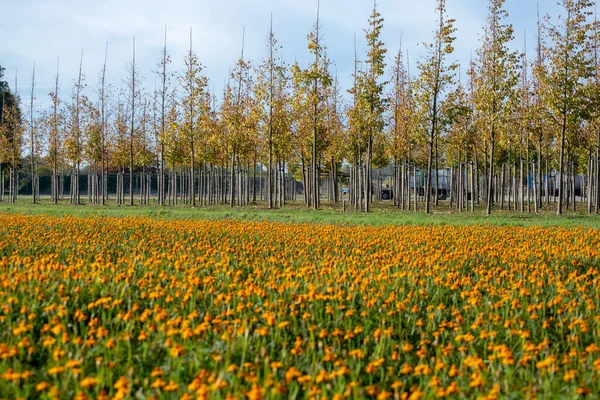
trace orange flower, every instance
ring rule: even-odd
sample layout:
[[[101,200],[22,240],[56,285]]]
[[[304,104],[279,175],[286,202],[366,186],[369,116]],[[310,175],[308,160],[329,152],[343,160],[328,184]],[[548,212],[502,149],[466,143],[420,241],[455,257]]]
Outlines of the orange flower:
[[[92,386],[95,386],[98,382],[98,380],[96,378],[92,377],[86,377],[80,381],[80,386],[81,386],[85,388]]]

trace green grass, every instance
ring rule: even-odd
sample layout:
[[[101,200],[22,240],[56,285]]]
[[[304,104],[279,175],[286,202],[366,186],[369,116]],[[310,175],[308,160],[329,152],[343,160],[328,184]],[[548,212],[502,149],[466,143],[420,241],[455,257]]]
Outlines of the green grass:
[[[435,208],[429,216],[422,211],[416,212],[401,211],[387,202],[375,204],[371,213],[358,212],[348,205],[344,213],[340,204],[336,205],[324,202],[320,210],[310,210],[301,202],[290,203],[281,209],[269,210],[264,203],[234,208],[224,205],[192,208],[188,206],[177,206],[161,207],[154,205],[147,206],[83,205],[76,206],[63,202],[56,205],[50,203],[49,199],[44,199],[38,204],[30,204],[31,198],[21,197],[15,205],[0,201],[0,212],[28,214],[45,214],[57,216],[69,216],[145,217],[175,219],[213,219],[262,220],[299,223],[314,223],[356,225],[424,225],[428,224],[439,225],[471,225],[476,224],[530,226],[587,226],[600,229],[600,215],[589,215],[584,212],[586,206],[580,203],[578,212],[569,211],[562,216],[556,216],[552,204],[550,209],[541,211],[537,214],[495,210],[490,216],[486,215],[482,206],[477,207],[475,213],[461,213],[450,209],[447,201]]]

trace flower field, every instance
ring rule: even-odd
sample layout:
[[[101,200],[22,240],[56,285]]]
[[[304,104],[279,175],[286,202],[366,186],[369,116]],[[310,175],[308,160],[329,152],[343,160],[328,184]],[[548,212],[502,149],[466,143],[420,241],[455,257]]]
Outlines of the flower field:
[[[168,220],[145,218],[80,218],[0,214],[0,398],[302,398],[477,398],[556,398],[597,397],[600,392],[600,231],[587,228],[540,228],[467,226],[352,227],[264,222]]]

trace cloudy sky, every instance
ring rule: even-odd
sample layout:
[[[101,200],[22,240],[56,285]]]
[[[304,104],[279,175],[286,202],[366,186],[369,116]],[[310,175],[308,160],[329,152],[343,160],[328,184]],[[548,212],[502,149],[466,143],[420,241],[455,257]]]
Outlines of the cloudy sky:
[[[5,78],[13,88],[16,73],[19,93],[24,97],[30,91],[32,66],[36,64],[36,101],[40,109],[49,104],[47,93],[52,89],[58,56],[60,59],[61,96],[69,96],[78,68],[80,55],[83,48],[83,67],[90,93],[97,84],[107,41],[108,45],[108,76],[113,85],[120,86],[127,74],[126,67],[131,58],[132,39],[135,35],[137,59],[146,86],[152,88],[157,80],[155,72],[162,47],[165,25],[168,31],[167,46],[173,60],[172,70],[181,69],[183,56],[189,45],[189,28],[193,29],[194,49],[205,67],[213,89],[219,93],[227,77],[229,68],[239,56],[244,26],[246,31],[245,56],[258,62],[265,53],[265,39],[268,32],[270,16],[273,12],[274,30],[286,61],[310,62],[305,38],[315,21],[317,0],[7,0],[0,0],[4,36],[0,42],[0,65],[6,68]],[[353,38],[356,34],[359,56],[364,54],[364,30],[373,5],[373,0],[321,0],[321,18],[325,42],[345,91],[351,82],[354,55]],[[416,63],[422,52],[420,43],[431,40],[436,18],[434,0],[378,0],[378,8],[384,18],[383,40],[387,47],[390,61],[397,50],[402,35],[404,48],[410,50],[411,72],[416,71]],[[456,19],[457,35],[455,59],[465,65],[476,48],[486,18],[487,0],[447,0],[449,17]],[[522,50],[525,34],[532,55],[536,36],[536,0],[506,0],[506,6],[515,29],[515,48]],[[561,11],[554,0],[539,0],[540,13],[556,15]]]

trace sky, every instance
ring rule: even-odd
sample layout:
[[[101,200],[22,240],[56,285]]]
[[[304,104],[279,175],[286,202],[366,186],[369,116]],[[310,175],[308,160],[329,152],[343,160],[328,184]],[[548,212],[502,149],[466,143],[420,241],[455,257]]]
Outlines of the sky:
[[[230,68],[240,56],[243,29],[245,33],[244,55],[257,65],[266,54],[266,38],[272,13],[274,33],[281,47],[283,59],[289,63],[297,61],[303,65],[310,63],[306,37],[314,25],[318,0],[4,0],[0,0],[4,36],[0,42],[0,64],[6,69],[4,78],[13,89],[18,75],[18,90],[24,102],[29,102],[33,64],[36,68],[35,105],[39,111],[50,104],[48,94],[53,88],[58,58],[60,69],[60,93],[63,98],[69,97],[78,72],[80,57],[83,49],[83,68],[90,98],[97,87],[108,42],[107,78],[116,87],[122,87],[127,74],[127,64],[131,61],[133,36],[136,41],[136,59],[146,88],[153,88],[158,81],[156,71],[164,40],[165,25],[167,29],[167,47],[172,59],[171,71],[182,71],[183,58],[189,47],[189,32],[192,27],[193,48],[203,65],[213,91],[220,93],[227,78]],[[321,0],[320,11],[323,39],[344,92],[350,87],[352,80],[355,35],[359,59],[365,57],[365,31],[373,6],[373,0]],[[409,53],[411,75],[417,73],[417,62],[423,55],[422,42],[431,42],[436,23],[435,0],[377,0],[377,6],[384,19],[382,39],[388,51],[388,66],[393,61],[402,37],[403,49]],[[448,16],[456,20],[455,52],[451,58],[465,66],[462,70],[463,80],[469,60],[477,49],[487,15],[487,0],[447,0]],[[536,39],[537,0],[506,0],[505,6],[515,31],[514,49],[523,50],[526,38],[528,54],[533,57]],[[540,14],[556,17],[561,11],[555,0],[539,0]]]

